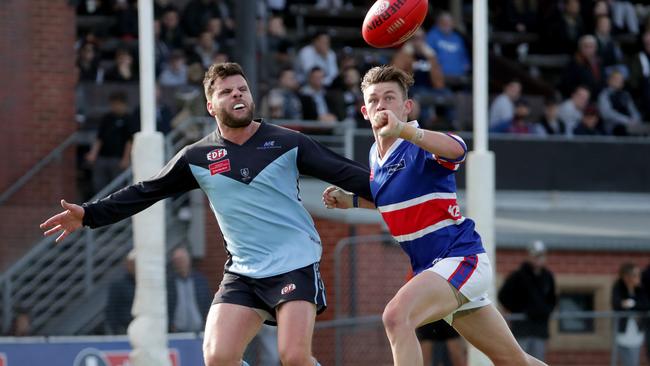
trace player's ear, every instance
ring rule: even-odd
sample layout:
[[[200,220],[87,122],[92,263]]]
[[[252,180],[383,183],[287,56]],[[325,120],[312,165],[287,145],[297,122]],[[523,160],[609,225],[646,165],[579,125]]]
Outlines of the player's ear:
[[[206,107],[208,111],[211,116],[215,116],[215,112],[214,114],[212,103],[209,101],[206,102]]]
[[[362,105],[361,108],[361,112],[365,120],[370,120],[367,110],[366,106],[364,105]]]
[[[407,99],[405,102],[405,110],[407,115],[409,115],[413,109],[414,101],[411,99]]]

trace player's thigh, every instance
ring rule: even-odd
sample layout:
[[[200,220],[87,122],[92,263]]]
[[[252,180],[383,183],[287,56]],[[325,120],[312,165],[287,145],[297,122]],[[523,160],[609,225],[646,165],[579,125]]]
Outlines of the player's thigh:
[[[203,347],[206,356],[240,359],[244,352],[246,347],[251,341],[259,330],[263,322],[262,318],[254,309],[242,305],[226,303],[219,303],[211,306],[207,317],[206,324]]]
[[[316,305],[310,302],[301,300],[284,302],[278,307],[276,315],[278,326],[278,347],[281,353],[291,350],[297,352],[311,355],[311,346],[316,314]]]
[[[404,316],[411,325],[416,326],[441,319],[456,309],[459,305],[459,295],[458,291],[452,288],[445,278],[431,271],[424,271],[416,276],[402,287],[388,304],[384,312],[384,321],[388,327],[392,321],[402,321]]]
[[[522,359],[522,365],[526,364],[524,360],[526,359],[525,354],[518,344],[500,313],[491,305],[482,307],[459,312],[455,314],[452,325],[466,340],[493,360],[511,360]]]

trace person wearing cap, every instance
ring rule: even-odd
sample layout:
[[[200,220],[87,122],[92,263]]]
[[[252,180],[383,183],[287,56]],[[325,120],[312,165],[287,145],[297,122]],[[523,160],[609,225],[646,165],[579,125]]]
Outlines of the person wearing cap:
[[[537,240],[531,243],[528,249],[528,258],[517,270],[508,275],[498,294],[498,298],[502,306],[511,313],[521,313],[525,314],[525,319],[511,322],[512,331],[525,352],[543,361],[545,359],[546,343],[549,337],[549,318],[557,303],[554,275],[546,266],[546,247],[542,241]]]

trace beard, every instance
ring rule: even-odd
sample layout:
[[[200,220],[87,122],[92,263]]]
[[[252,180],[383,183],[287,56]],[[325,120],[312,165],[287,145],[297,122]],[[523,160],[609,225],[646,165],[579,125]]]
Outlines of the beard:
[[[252,121],[255,110],[255,105],[252,101],[251,104],[247,106],[249,111],[242,117],[236,117],[231,114],[231,111],[226,109],[218,109],[216,113],[217,118],[228,127],[233,128],[240,128],[248,126]]]

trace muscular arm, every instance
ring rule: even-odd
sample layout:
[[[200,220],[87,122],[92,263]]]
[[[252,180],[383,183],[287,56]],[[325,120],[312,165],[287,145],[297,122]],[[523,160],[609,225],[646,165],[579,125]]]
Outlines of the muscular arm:
[[[401,138],[408,140],[425,150],[439,157],[444,158],[451,162],[461,161],[465,155],[466,149],[460,141],[450,135],[439,132],[420,129],[406,123],[400,135]]]
[[[425,150],[433,154],[437,157],[450,162],[459,162],[464,159],[466,148],[463,142],[458,138],[439,132],[424,130],[399,120],[397,116],[390,110],[385,110],[377,113],[371,122],[378,131],[381,137],[398,137],[410,141]]]
[[[140,182],[124,188],[98,201],[83,204],[84,211],[83,224],[93,228],[103,226],[114,223],[131,216],[145,209],[160,200],[193,189],[198,188],[198,184],[194,178],[186,161],[182,150],[155,176],[148,180]]]

